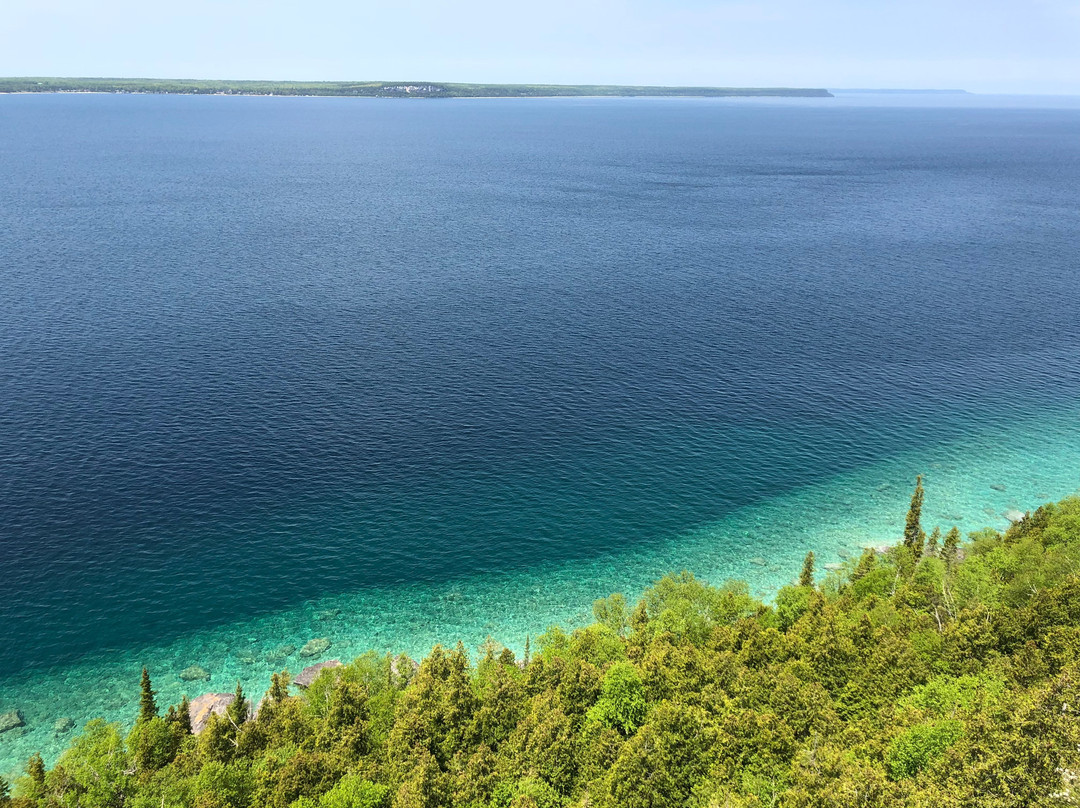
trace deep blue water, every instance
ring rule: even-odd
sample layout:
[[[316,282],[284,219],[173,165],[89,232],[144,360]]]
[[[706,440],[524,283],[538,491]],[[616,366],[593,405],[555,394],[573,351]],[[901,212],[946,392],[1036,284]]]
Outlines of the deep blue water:
[[[323,595],[523,569],[652,546],[745,507],[881,460],[1080,402],[1080,106],[874,106],[864,99],[779,102],[641,99],[416,102],[322,99],[78,96],[19,96],[0,101],[0,672],[59,669],[87,653],[136,647],[286,608]],[[732,544],[731,554],[756,555],[752,544]]]

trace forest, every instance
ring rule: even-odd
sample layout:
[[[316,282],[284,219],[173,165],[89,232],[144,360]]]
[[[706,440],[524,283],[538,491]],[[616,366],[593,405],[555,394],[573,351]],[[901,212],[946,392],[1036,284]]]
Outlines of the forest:
[[[687,572],[664,576],[633,605],[617,593],[594,603],[594,623],[571,631],[554,628],[528,640],[520,657],[490,641],[473,656],[463,647],[436,647],[420,662],[369,653],[344,666],[325,670],[306,690],[291,684],[288,672],[276,673],[266,694],[242,694],[194,736],[187,704],[157,705],[150,672],[143,672],[140,708],[131,731],[100,721],[90,721],[51,768],[35,755],[15,784],[0,783],[0,806],[79,806],[90,808],[443,808],[654,808],[682,806],[709,808],[924,806],[990,808],[1073,805],[1080,796],[1074,783],[1080,772],[1080,497],[1043,505],[1001,532],[924,529],[920,482],[895,547],[870,550],[821,576],[809,554],[799,575],[769,603],[754,599],[741,581],[710,585]]]

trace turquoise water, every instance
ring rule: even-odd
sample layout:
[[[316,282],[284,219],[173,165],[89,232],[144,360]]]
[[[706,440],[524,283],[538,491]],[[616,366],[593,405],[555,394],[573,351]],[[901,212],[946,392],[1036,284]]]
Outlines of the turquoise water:
[[[243,684],[259,693],[272,669],[314,662],[274,651],[325,636],[330,657],[348,658],[370,648],[422,656],[434,642],[480,644],[488,635],[519,650],[526,634],[587,621],[592,599],[619,590],[633,597],[661,573],[687,568],[710,581],[743,577],[765,598],[795,574],[808,548],[827,563],[897,536],[917,472],[927,475],[927,523],[1005,526],[1001,513],[1072,493],[1080,482],[1080,266],[1080,106],[983,97],[753,100],[577,99],[392,103],[365,100],[66,95],[0,97],[0,289],[0,713],[21,709],[28,727],[0,735],[0,772],[16,767],[36,748],[54,757],[68,736],[54,737],[56,720],[132,716],[140,667],[148,665],[164,702]],[[183,685],[178,672],[195,663],[211,671],[211,682]]]
[[[831,477],[774,499],[738,510],[721,520],[643,548],[619,551],[585,562],[568,562],[520,572],[476,575],[436,585],[396,586],[310,601],[297,608],[184,636],[166,645],[93,657],[59,671],[42,671],[4,681],[2,703],[23,705],[28,727],[0,737],[3,766],[12,768],[38,749],[52,760],[69,738],[51,731],[57,719],[70,716],[80,724],[97,715],[129,725],[138,707],[138,672],[143,664],[151,668],[161,704],[178,702],[183,694],[231,690],[239,679],[248,693],[259,694],[268,687],[270,673],[288,667],[294,674],[307,665],[326,658],[350,659],[370,649],[422,657],[435,644],[462,641],[475,654],[488,637],[521,653],[525,637],[557,624],[569,628],[590,621],[592,600],[617,591],[634,596],[663,573],[687,569],[713,583],[733,577],[749,581],[755,595],[767,600],[796,576],[806,551],[814,550],[820,565],[857,557],[862,548],[897,541],[916,474],[923,473],[927,492],[923,526],[960,526],[966,533],[984,527],[1005,528],[1007,509],[1028,510],[1043,502],[1080,493],[1080,408],[1056,410],[971,435],[958,441],[885,459],[857,472]],[[325,636],[333,644],[325,653],[303,660],[297,652],[308,640]],[[183,683],[179,672],[195,663],[212,672],[210,683]],[[282,657],[280,647],[292,645],[295,651]]]

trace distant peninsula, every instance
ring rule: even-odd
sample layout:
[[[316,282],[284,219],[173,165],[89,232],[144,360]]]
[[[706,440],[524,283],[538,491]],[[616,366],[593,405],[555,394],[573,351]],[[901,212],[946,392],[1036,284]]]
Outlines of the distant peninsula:
[[[894,88],[855,88],[851,89],[831,89],[830,94],[856,94],[905,95],[913,94],[918,95],[971,95],[969,91],[962,89],[906,89],[902,88],[898,89]]]
[[[19,77],[15,78],[0,78],[0,93],[81,93],[297,96],[375,97],[379,98],[580,97],[599,96],[618,97],[833,97],[829,90],[813,88],[756,88],[589,85],[485,84],[427,82],[303,82],[295,81],[219,80]]]

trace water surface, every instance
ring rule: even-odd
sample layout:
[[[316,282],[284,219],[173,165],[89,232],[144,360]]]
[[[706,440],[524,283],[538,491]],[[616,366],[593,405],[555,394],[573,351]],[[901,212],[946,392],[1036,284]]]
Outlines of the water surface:
[[[434,641],[478,643],[488,634],[514,647],[551,622],[581,622],[593,598],[618,589],[634,595],[657,574],[685,566],[712,580],[744,576],[763,597],[792,577],[808,548],[832,560],[897,535],[915,473],[927,474],[929,518],[968,529],[1004,525],[1003,511],[1072,493],[1080,482],[1080,266],[1080,104],[1057,100],[852,98],[815,100],[547,99],[413,103],[372,100],[118,96],[0,97],[0,289],[0,581],[0,712],[19,707],[29,727],[0,735],[0,771],[65,740],[51,735],[55,718],[133,715],[140,665],[149,664],[165,700],[200,689],[176,678],[192,662],[212,670],[211,689],[264,688],[270,669],[304,664],[275,648],[327,635],[333,657],[373,648],[423,653]]]

